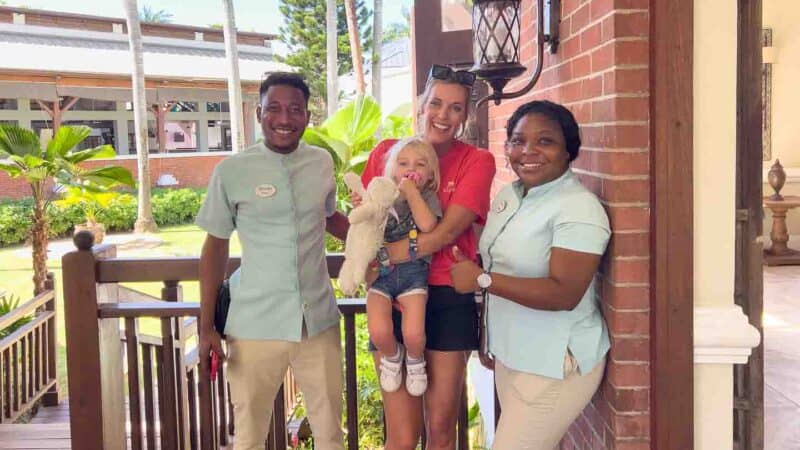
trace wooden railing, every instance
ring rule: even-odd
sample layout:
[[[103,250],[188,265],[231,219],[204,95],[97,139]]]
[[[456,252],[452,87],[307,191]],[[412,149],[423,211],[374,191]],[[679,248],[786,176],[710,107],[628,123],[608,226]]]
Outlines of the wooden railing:
[[[54,281],[52,273],[47,275],[45,291],[6,314],[0,317],[0,330],[5,329],[21,319],[32,317],[30,321],[14,331],[0,341],[0,423],[11,423],[27,412],[41,399],[46,406],[54,406],[59,402],[56,374],[56,318]]]
[[[117,258],[113,246],[92,246],[91,234],[79,233],[74,240],[78,250],[64,256],[63,265],[68,365],[72,448],[113,450],[126,448],[125,415],[130,419],[130,449],[154,449],[157,440],[161,449],[215,449],[228,443],[228,435],[233,426],[224,367],[219,367],[216,382],[211,383],[208,358],[199,357],[195,348],[186,343],[196,332],[195,322],[199,316],[199,303],[182,303],[180,281],[198,281],[199,259],[195,257],[173,258]],[[358,429],[355,315],[365,313],[364,299],[344,299],[337,302],[343,315],[345,344],[344,348],[347,443],[348,450],[358,450]],[[118,303],[119,283],[163,281],[162,299],[176,303]],[[275,400],[267,448],[275,450],[284,450],[287,446],[286,420],[287,410],[293,399],[286,396],[282,385]],[[139,332],[139,321],[145,318],[157,319],[160,325],[161,336],[146,336]],[[459,449],[467,450],[466,400],[463,400],[459,420]],[[342,255],[329,255],[328,261],[329,276],[337,277],[343,260]],[[240,265],[240,258],[231,258],[227,268],[229,275]],[[293,386],[287,385],[289,393],[293,392]],[[121,344],[120,321],[123,327]],[[127,412],[125,393],[127,388]]]

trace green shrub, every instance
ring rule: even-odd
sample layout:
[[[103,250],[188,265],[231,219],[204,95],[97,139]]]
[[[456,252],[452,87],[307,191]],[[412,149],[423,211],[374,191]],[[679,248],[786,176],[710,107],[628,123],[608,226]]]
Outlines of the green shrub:
[[[179,225],[193,222],[205,197],[205,189],[153,189],[151,200],[154,219],[158,226]],[[31,199],[26,199],[0,202],[0,247],[23,243],[28,237],[28,233],[32,223],[32,215],[33,204]],[[136,196],[126,192],[112,199],[106,207],[97,209],[97,222],[104,224],[108,231],[132,231],[137,217],[137,200]],[[46,212],[50,221],[49,237],[56,238],[69,235],[73,230],[75,225],[85,223],[85,211],[80,203],[53,202],[48,205]]]

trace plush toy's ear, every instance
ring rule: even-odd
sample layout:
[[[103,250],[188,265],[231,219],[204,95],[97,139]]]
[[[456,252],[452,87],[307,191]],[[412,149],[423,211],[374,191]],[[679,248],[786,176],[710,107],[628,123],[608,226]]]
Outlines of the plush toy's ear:
[[[343,176],[343,180],[348,188],[352,191],[356,193],[364,199],[366,195],[366,192],[359,176],[352,172],[348,172]]]

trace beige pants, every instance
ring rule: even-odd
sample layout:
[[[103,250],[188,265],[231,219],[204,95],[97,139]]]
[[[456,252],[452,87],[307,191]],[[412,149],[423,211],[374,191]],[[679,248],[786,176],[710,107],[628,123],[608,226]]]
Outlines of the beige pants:
[[[495,368],[495,379],[501,410],[501,414],[492,450],[554,450],[569,427],[587,405],[598,388],[604,372],[605,357],[586,375],[580,375],[575,359],[568,352],[564,365],[565,378],[560,380],[512,370],[497,361]]]
[[[300,343],[274,340],[250,340],[228,339],[229,360],[227,364],[234,414],[235,431],[234,450],[263,450],[271,419],[274,399],[290,365],[303,394],[314,438],[315,448],[321,450],[343,450],[343,434],[341,426],[342,408],[342,360],[339,325],[310,338],[304,338]]]

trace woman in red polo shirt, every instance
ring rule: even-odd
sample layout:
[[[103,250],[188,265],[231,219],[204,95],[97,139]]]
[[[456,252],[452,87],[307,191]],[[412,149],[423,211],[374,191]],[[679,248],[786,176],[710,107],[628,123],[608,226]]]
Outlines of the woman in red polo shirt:
[[[454,261],[452,250],[454,246],[474,260],[477,252],[477,237],[472,225],[484,223],[489,206],[490,187],[495,173],[494,157],[487,151],[464,143],[457,138],[464,130],[469,110],[469,94],[476,77],[467,71],[454,71],[445,66],[435,65],[431,68],[425,90],[418,100],[418,126],[420,135],[435,148],[439,159],[441,178],[438,196],[445,215],[434,230],[420,235],[417,241],[417,255],[432,255],[426,313],[426,358],[429,381],[425,397],[412,397],[404,388],[392,393],[382,392],[386,424],[386,450],[416,449],[425,417],[428,450],[453,449],[460,396],[464,386],[466,362],[470,352],[478,349],[478,316],[473,294],[459,294],[453,289],[449,270]],[[386,139],[372,151],[361,179],[366,187],[372,178],[383,174],[386,154],[396,141]],[[409,258],[409,240],[386,245],[392,262],[401,262]],[[395,310],[393,316],[396,338],[402,343],[400,312]],[[376,368],[381,356],[375,352]]]

